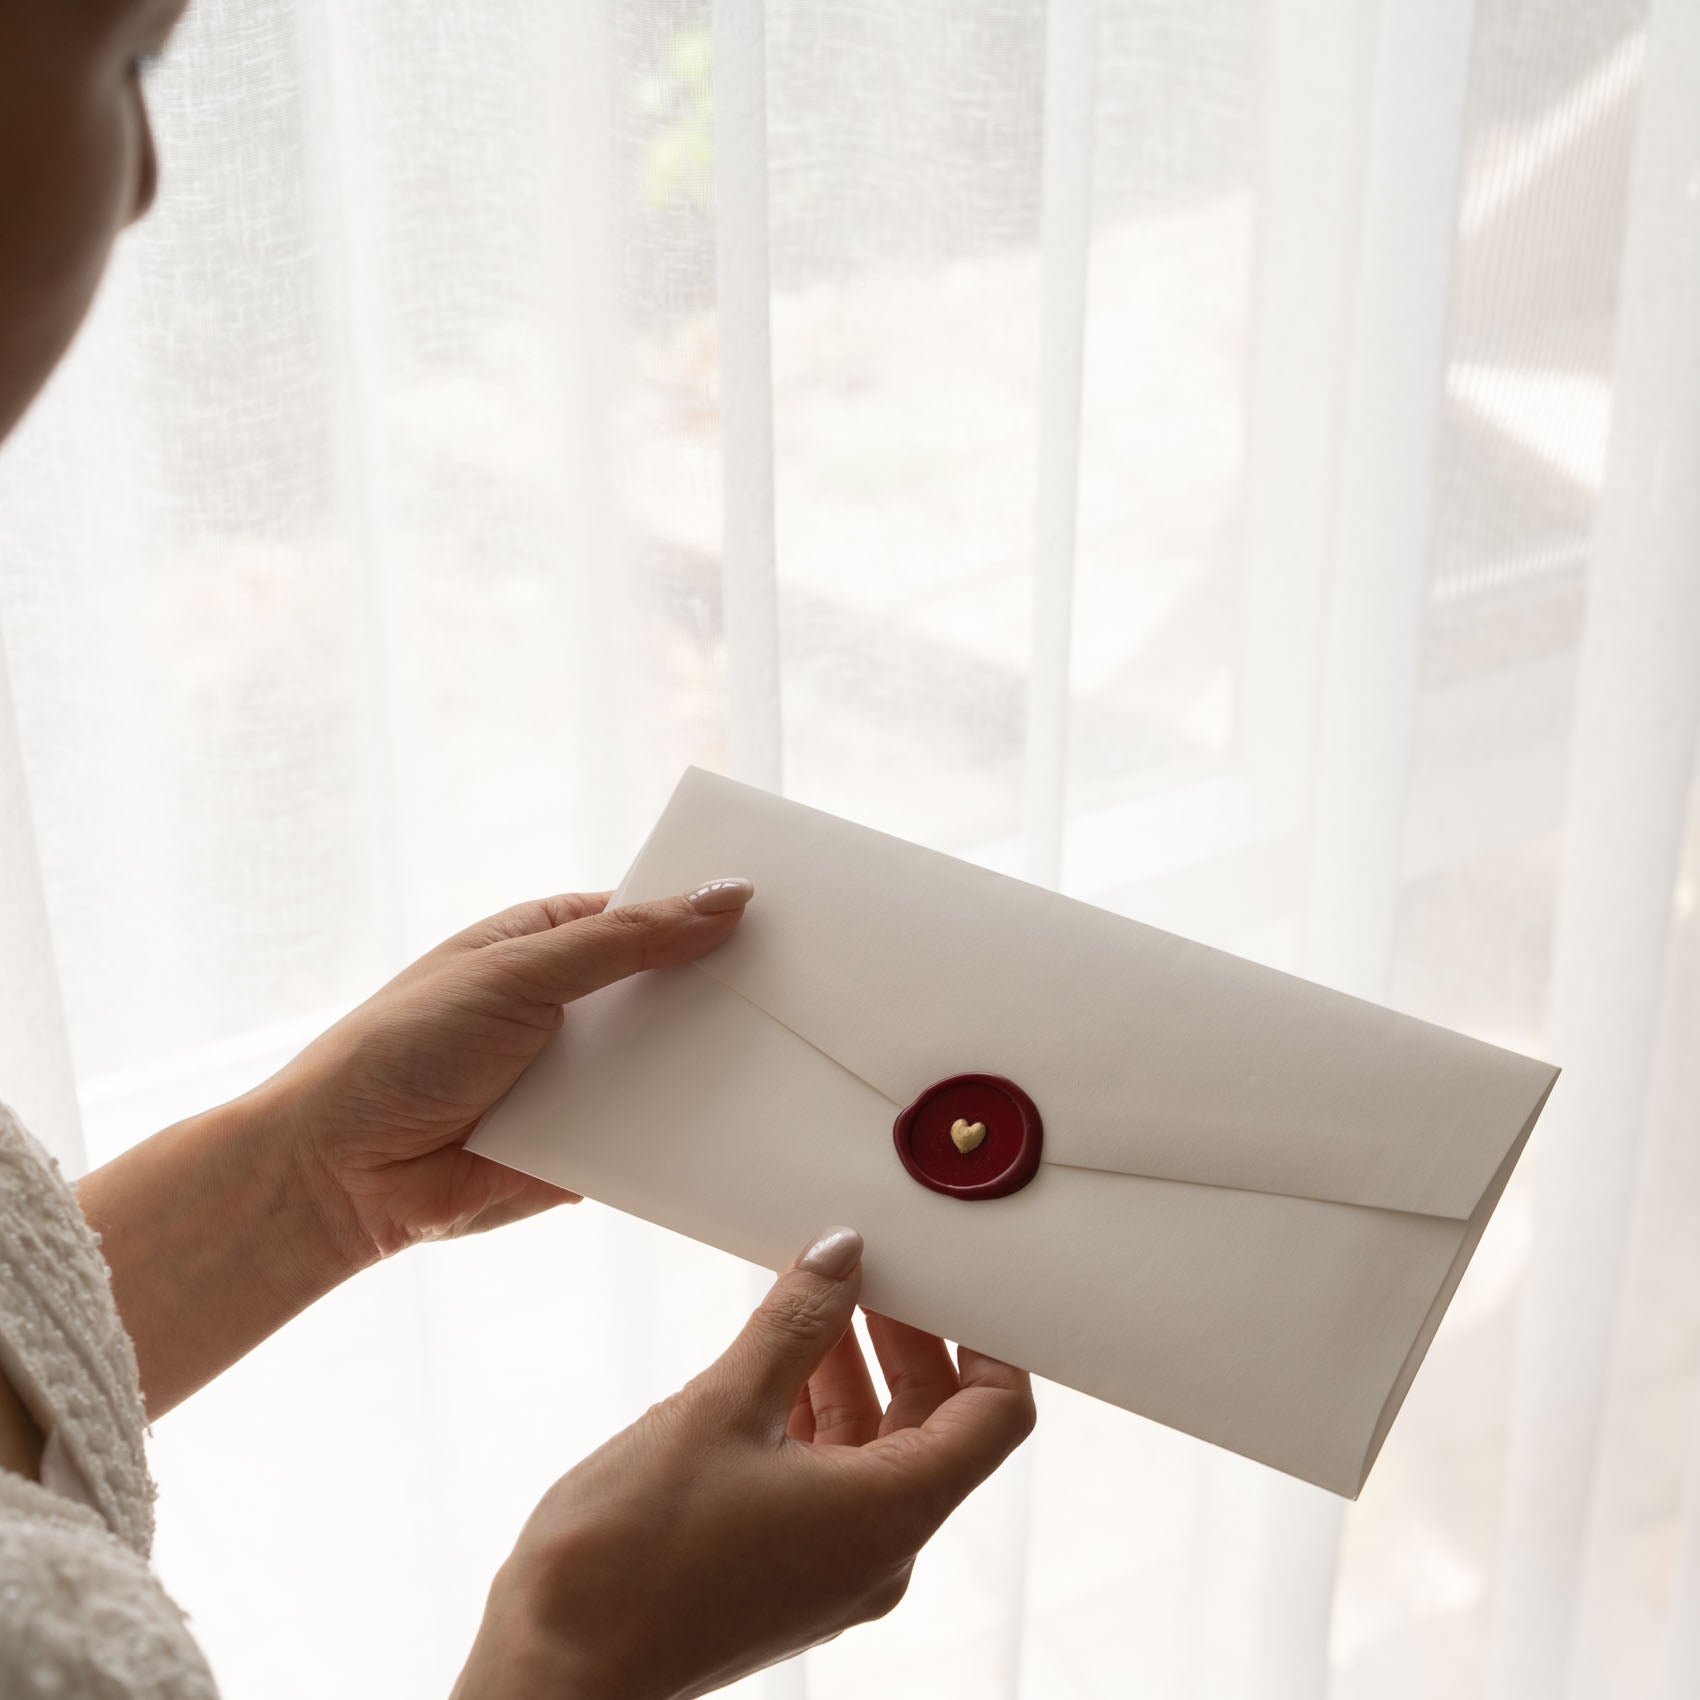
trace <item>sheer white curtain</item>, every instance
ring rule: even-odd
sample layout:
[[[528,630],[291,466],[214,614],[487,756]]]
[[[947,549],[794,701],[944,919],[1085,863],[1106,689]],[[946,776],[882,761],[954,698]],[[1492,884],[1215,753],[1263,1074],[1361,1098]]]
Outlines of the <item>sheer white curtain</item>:
[[[160,209],[124,246],[82,342],[0,461],[0,1090],[75,1167],[243,1087],[446,930],[527,895],[612,884],[689,760],[1565,1064],[1566,1074],[1359,1504],[1344,1504],[1065,1390],[1043,1387],[1038,1435],[928,1551],[902,1610],[748,1686],[767,1695],[1158,1696],[1673,1700],[1700,1692],[1700,880],[1700,10],[1681,0],[517,0],[203,0],[152,86],[165,168]],[[591,1204],[477,1242],[419,1250],[338,1292],[157,1428],[161,1563],[233,1699],[444,1693],[506,1544],[553,1475],[720,1350],[752,1297],[751,1270]]]

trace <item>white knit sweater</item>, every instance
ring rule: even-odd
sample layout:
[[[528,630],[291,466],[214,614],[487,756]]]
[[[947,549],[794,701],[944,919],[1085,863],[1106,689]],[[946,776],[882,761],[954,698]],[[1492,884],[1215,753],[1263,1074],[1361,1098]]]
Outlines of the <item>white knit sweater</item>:
[[[0,1366],[47,1440],[38,1483],[0,1467],[0,1696],[18,1700],[213,1700],[215,1683],[179,1612],[150,1570],[154,1487],[144,1458],[144,1417],[134,1351],[114,1304],[107,1265],[56,1163],[0,1102]]]

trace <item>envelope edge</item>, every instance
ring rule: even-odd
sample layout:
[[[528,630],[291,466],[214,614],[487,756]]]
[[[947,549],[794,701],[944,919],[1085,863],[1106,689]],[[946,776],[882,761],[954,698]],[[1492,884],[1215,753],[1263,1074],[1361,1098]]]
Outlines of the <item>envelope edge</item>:
[[[1358,1499],[1469,1265],[1562,1071],[1555,1065],[1551,1065],[1552,1076],[1467,1222],[1459,1249],[1390,1388],[1366,1448],[1355,1488],[1348,1497]]]

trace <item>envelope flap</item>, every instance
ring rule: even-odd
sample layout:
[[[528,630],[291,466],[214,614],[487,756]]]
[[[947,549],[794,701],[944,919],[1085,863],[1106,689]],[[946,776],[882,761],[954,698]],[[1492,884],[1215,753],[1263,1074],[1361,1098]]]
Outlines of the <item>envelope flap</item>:
[[[759,894],[730,940],[696,964],[883,1093],[898,1108],[940,1077],[974,1070],[1002,1074],[1024,1086],[1044,1116],[1046,1162],[1466,1219],[1557,1075],[1549,1066],[705,771],[689,768],[612,901],[664,897],[721,874],[748,874]]]

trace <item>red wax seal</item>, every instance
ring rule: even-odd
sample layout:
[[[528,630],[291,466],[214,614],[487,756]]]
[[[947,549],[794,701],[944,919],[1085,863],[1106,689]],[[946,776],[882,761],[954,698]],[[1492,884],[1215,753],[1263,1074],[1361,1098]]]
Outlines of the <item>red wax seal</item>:
[[[1038,1109],[1025,1091],[1008,1078],[989,1074],[967,1073],[946,1078],[926,1088],[897,1117],[892,1131],[897,1152],[909,1174],[927,1188],[956,1197],[976,1200],[1003,1197],[1027,1185],[1037,1171],[1041,1158],[1042,1125]]]

